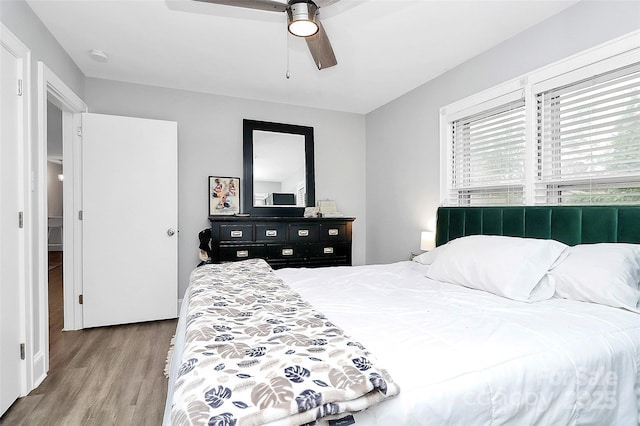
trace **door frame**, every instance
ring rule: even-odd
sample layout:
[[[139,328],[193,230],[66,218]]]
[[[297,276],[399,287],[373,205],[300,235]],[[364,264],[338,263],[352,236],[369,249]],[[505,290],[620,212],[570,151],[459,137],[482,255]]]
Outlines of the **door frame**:
[[[44,379],[49,368],[48,274],[47,207],[47,106],[48,100],[62,111],[63,166],[64,170],[63,191],[63,208],[64,212],[63,227],[64,254],[63,258],[64,330],[76,330],[82,328],[82,306],[77,301],[82,288],[81,259],[82,252],[81,239],[81,223],[77,216],[81,206],[80,155],[80,113],[88,111],[87,105],[53,72],[42,62],[38,62],[37,115],[37,171],[36,196],[39,207],[37,221],[37,264],[38,284],[37,293],[39,320],[32,328],[37,329],[40,351],[33,355],[34,377],[40,379],[34,381],[34,388]]]
[[[31,170],[31,143],[31,50],[15,36],[4,24],[0,23],[0,44],[14,55],[20,63],[19,77],[22,81],[22,95],[19,100],[19,109],[20,125],[18,126],[19,138],[17,174],[18,174],[18,202],[19,208],[23,213],[23,228],[18,237],[18,269],[19,317],[16,322],[19,329],[20,340],[25,343],[25,363],[20,363],[20,395],[24,397],[32,388],[33,366],[30,362],[29,354],[33,353],[32,328],[32,321],[34,317],[32,272],[34,265],[31,254],[33,249],[32,241],[33,227],[32,205],[29,178]]]

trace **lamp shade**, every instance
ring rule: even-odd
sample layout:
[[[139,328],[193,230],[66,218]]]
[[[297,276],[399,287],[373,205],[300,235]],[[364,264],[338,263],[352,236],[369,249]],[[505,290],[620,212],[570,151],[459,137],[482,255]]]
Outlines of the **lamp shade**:
[[[318,32],[319,28],[315,20],[317,9],[314,3],[300,2],[291,4],[288,10],[288,29],[291,34],[301,37],[307,37],[315,34]]]
[[[435,232],[431,231],[422,231],[421,233],[420,248],[422,250],[430,250],[434,248],[435,248]]]

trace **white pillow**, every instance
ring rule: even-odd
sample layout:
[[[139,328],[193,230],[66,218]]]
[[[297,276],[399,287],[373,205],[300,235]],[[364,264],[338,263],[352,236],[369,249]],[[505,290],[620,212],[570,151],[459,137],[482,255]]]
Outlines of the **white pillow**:
[[[476,235],[459,238],[448,242],[437,256],[427,272],[427,278],[461,285],[490,292],[501,296],[520,301],[533,302],[551,298],[554,293],[553,283],[545,275],[568,246],[558,241],[515,237]]]
[[[414,257],[413,261],[423,264],[427,265],[431,265],[438,255],[444,249],[445,245],[441,245]]]
[[[554,282],[557,296],[573,300],[592,302],[615,307],[623,308],[640,313],[640,245],[617,243],[599,243],[578,245],[567,249],[567,257],[548,273]]]

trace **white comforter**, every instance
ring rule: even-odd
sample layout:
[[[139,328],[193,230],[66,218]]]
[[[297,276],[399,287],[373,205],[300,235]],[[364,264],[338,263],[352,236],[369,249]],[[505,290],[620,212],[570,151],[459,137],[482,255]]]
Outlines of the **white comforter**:
[[[366,345],[388,369],[402,389],[399,396],[371,409],[355,415],[356,425],[532,425],[640,425],[640,315],[618,309],[587,303],[556,299],[530,304],[514,301],[480,291],[433,281],[424,277],[427,266],[412,262],[401,262],[396,264],[312,269],[283,269],[275,272],[319,310]]]

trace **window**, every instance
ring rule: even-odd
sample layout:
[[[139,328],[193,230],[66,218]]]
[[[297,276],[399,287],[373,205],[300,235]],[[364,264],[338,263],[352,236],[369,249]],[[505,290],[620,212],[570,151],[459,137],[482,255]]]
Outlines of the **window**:
[[[546,91],[537,95],[537,143],[538,173],[536,185],[536,203],[549,204],[619,204],[640,203],[640,65],[636,64],[562,87]]]
[[[624,204],[640,204],[640,61],[640,30],[628,35],[447,106],[441,109],[441,204],[451,206],[499,205]]]
[[[517,100],[471,116],[456,120],[451,127],[452,154],[450,158],[451,162],[452,176],[448,204],[459,205],[493,205],[524,204],[525,117],[525,106],[524,99]]]

